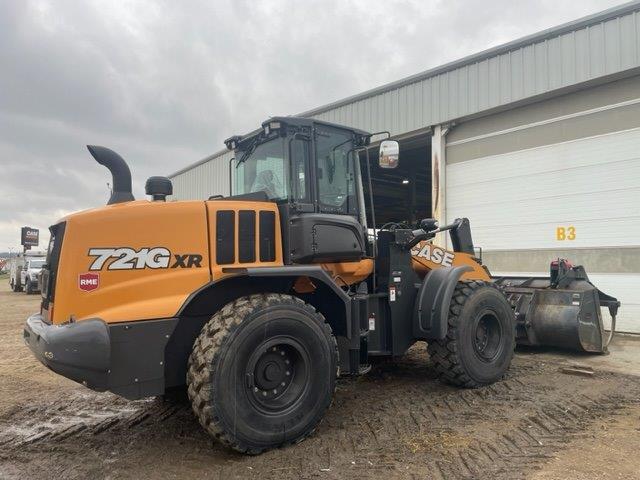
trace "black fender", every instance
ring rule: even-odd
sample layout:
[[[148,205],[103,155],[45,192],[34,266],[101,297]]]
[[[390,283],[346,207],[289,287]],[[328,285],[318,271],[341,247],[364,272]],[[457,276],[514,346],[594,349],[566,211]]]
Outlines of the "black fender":
[[[287,265],[276,267],[225,268],[222,273],[229,274],[219,279],[215,279],[192,293],[177,312],[179,323],[167,346],[168,354],[172,359],[171,375],[167,382],[169,386],[184,383],[187,361],[193,344],[201,329],[214,313],[230,302],[240,297],[260,293],[284,293],[296,295],[315,307],[326,319],[338,341],[341,367],[342,371],[351,371],[349,348],[355,343],[359,346],[358,317],[352,314],[352,302],[350,297],[337,285],[329,274],[319,266],[298,266]],[[309,277],[317,288],[312,294],[298,294],[292,289],[298,277]]]
[[[448,313],[451,300],[454,290],[461,276],[466,272],[473,269],[469,266],[459,266],[450,268],[440,268],[430,271],[425,277],[419,289],[415,302],[413,316],[413,334],[416,339],[442,339],[446,337],[448,326]]]
[[[353,330],[351,319],[351,299],[334,281],[328,273],[319,266],[284,266],[274,267],[226,268],[222,272],[232,274],[211,282],[192,293],[177,313],[177,317],[188,316],[211,315],[231,301],[241,296],[268,292],[297,294],[292,291],[292,286],[299,277],[308,277],[313,280],[316,287],[316,292],[310,296],[298,295],[311,304],[324,315],[336,334],[351,339]]]

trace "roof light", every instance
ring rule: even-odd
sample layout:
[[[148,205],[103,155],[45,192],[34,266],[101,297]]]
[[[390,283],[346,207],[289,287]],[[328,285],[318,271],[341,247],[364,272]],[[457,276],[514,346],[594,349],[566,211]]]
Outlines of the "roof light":
[[[277,130],[281,128],[281,125],[279,121],[271,121],[264,125],[264,133],[265,135],[269,135],[271,131]]]
[[[239,140],[242,138],[239,136],[232,136],[224,141],[225,146],[230,150],[235,150],[238,146]]]

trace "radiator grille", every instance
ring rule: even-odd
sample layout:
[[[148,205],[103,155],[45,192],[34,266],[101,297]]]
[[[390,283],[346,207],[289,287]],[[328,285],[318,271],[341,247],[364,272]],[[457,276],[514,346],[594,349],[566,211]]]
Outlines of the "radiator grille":
[[[256,254],[256,211],[242,210],[239,213],[239,237],[238,241],[239,247],[239,263],[248,263],[255,262]]]
[[[270,262],[275,261],[275,213],[271,211],[261,211],[259,215],[260,243],[260,261],[265,262]]]
[[[254,264],[258,262],[275,262],[277,257],[276,250],[276,212],[272,211],[236,210],[218,210],[215,214],[215,257],[217,265],[244,264]]]
[[[216,262],[219,264],[232,264],[235,260],[235,212],[228,210],[217,211],[216,218]]]

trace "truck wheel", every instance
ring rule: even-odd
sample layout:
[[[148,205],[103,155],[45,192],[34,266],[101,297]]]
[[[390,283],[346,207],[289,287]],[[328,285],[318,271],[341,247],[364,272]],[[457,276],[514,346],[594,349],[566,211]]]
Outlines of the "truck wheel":
[[[510,366],[515,346],[515,321],[512,308],[504,296],[493,283],[480,281],[461,281],[456,287],[450,305],[448,320],[448,331],[445,339],[429,342],[428,351],[440,379],[450,384],[470,388],[491,384],[501,379]]]
[[[33,292],[32,282],[29,280],[27,280],[25,284],[25,293],[28,295],[32,294]]]
[[[204,327],[196,341],[189,359],[187,378],[188,394],[193,409],[201,424],[209,434],[228,446],[243,453],[258,454],[268,449],[283,446],[300,441],[313,432],[329,407],[334,393],[338,366],[337,343],[322,315],[299,298],[281,294],[258,294],[239,298],[223,307]]]

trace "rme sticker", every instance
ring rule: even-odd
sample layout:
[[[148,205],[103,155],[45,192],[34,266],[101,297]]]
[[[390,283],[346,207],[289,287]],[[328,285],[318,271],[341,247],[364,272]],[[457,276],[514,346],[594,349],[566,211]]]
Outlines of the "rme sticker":
[[[84,273],[79,275],[78,280],[78,285],[79,289],[85,291],[89,291],[96,290],[99,286],[99,273]]]
[[[434,263],[439,264],[445,267],[451,267],[454,259],[455,255],[440,248],[427,243],[420,247],[419,245],[411,250],[411,255],[423,258]]]
[[[107,270],[157,269],[178,268],[200,268],[203,257],[199,254],[172,254],[168,248],[160,247],[135,249],[126,247],[122,248],[91,248],[88,253],[89,256],[95,257],[88,270],[97,271],[105,269],[105,264]]]

